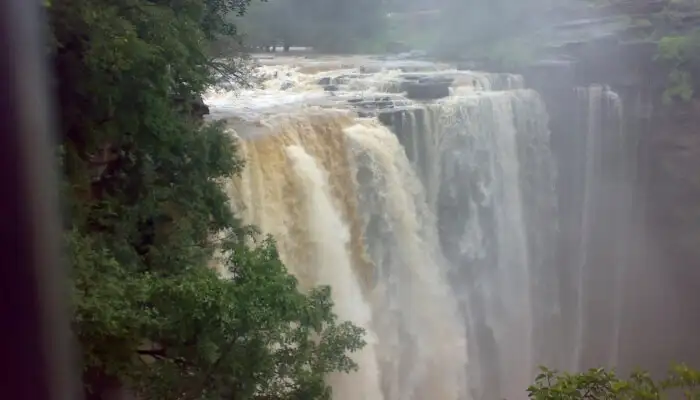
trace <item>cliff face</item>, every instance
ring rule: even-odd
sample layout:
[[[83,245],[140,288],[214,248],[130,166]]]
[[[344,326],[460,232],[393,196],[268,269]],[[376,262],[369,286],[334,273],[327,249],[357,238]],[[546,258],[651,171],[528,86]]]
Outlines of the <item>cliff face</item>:
[[[588,322],[605,325],[613,318],[620,318],[617,364],[624,368],[640,366],[661,372],[671,361],[700,362],[700,350],[693,344],[700,332],[700,292],[697,288],[700,277],[700,123],[700,103],[666,106],[660,103],[667,73],[653,61],[657,46],[655,42],[630,39],[636,27],[628,27],[615,32],[581,41],[556,44],[551,50],[551,59],[538,62],[522,71],[527,84],[541,93],[548,107],[553,146],[559,167],[558,189],[562,224],[560,265],[570,264],[572,255],[589,234],[588,261],[600,269],[598,276],[609,274],[611,280],[617,264],[625,264],[624,271],[620,272],[622,285],[613,289],[603,279],[591,280],[591,290],[599,300],[613,297],[612,292],[621,292],[623,300],[618,316],[603,311],[606,305],[599,303],[589,306]],[[621,104],[619,127],[611,118],[611,104],[587,97],[587,104],[582,104],[581,89],[602,85],[604,92],[617,94]],[[638,18],[660,12],[664,2],[649,1],[645,2],[623,2],[620,8],[601,10],[609,15],[616,13],[635,14]],[[596,356],[598,347],[592,333],[582,359],[584,363],[601,364],[604,356]],[[599,131],[601,149],[594,160],[586,149],[586,138]],[[598,185],[581,184],[588,179],[584,159],[588,157],[594,171],[598,171]],[[592,32],[603,19],[568,22],[563,29],[588,26]],[[583,229],[581,218],[584,214],[593,221]],[[564,276],[565,280],[575,287],[577,276]],[[565,297],[563,303],[576,301]],[[580,116],[587,106],[588,114]]]

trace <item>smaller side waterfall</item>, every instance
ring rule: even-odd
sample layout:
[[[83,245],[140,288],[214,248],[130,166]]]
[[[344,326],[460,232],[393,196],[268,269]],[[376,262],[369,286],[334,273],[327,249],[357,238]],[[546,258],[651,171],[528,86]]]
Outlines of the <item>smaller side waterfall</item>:
[[[568,320],[574,328],[571,337],[573,353],[566,366],[573,371],[604,365],[616,366],[618,362],[618,346],[622,314],[622,279],[626,265],[628,227],[631,216],[629,209],[631,172],[628,167],[626,152],[628,146],[622,125],[623,117],[622,104],[618,95],[605,87],[597,85],[575,90],[578,113],[567,145],[581,153],[567,160],[571,169],[566,172],[572,180],[569,185],[562,188],[564,215],[569,217],[563,221],[565,234],[570,243],[564,247],[572,250],[562,258],[566,265],[567,277],[575,297],[561,300],[573,307],[573,320]]]

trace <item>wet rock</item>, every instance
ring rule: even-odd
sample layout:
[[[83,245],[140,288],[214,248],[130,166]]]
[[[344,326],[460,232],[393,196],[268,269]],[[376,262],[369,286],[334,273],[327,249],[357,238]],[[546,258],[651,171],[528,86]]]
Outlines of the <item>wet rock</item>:
[[[419,81],[427,77],[427,75],[415,74],[404,74],[401,76],[404,80],[411,81]]]
[[[366,98],[348,99],[347,102],[352,106],[363,109],[367,109],[372,110],[389,108],[394,107],[395,102],[391,97],[387,96],[379,96],[372,98]]]
[[[210,110],[208,106],[204,103],[202,99],[200,97],[199,101],[196,101],[193,105],[193,114],[199,118],[203,118],[204,115],[206,115],[210,114]]]
[[[347,103],[357,112],[360,117],[369,117],[376,116],[383,112],[396,109],[398,107],[403,107],[408,105],[409,101],[404,98],[400,98],[388,96],[374,96],[376,97],[347,99]]]
[[[388,101],[369,101],[361,103],[360,106],[365,107],[363,108],[380,109],[389,108],[393,107],[394,103],[390,100],[386,100]]]
[[[420,83],[429,84],[445,84],[450,85],[454,82],[454,78],[443,76],[426,76],[421,78],[417,81]]]
[[[405,74],[401,76],[402,80],[399,86],[399,92],[407,92],[411,91],[415,93],[417,89],[420,93],[425,92],[424,87],[430,87],[435,88],[431,93],[445,92],[444,87],[447,87],[447,95],[449,95],[449,88],[454,81],[454,78],[443,76],[438,76],[422,74]],[[440,91],[436,88],[444,88]],[[445,96],[441,95],[437,98]],[[418,96],[422,96],[419,93]]]
[[[175,101],[180,104],[189,109],[189,114],[196,119],[203,119],[204,116],[210,114],[210,110],[201,97],[194,98],[196,99],[187,100],[180,98],[176,99]]]
[[[450,83],[445,81],[435,81],[433,82],[417,82],[419,83],[408,82],[405,84],[406,94],[407,98],[415,100],[429,100],[447,97],[450,95]]]
[[[332,84],[339,84],[337,85],[348,84],[352,79],[356,79],[361,76],[360,75],[356,75],[349,74],[345,75],[341,75],[336,77],[332,79]]]
[[[283,82],[280,88],[280,90],[287,90],[293,87],[294,85],[294,83],[290,81],[285,81],[287,82]]]
[[[324,78],[320,78],[317,82],[318,85],[322,86],[326,86],[331,84],[332,82],[332,78],[330,77],[322,77]]]
[[[324,90],[328,92],[334,92],[339,90],[339,87],[336,85],[326,85],[325,87],[324,85]]]

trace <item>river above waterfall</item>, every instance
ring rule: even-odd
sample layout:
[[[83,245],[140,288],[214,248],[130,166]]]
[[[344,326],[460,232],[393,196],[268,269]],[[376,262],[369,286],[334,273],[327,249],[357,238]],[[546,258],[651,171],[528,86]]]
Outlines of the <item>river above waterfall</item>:
[[[458,70],[451,65],[427,61],[373,58],[368,56],[328,56],[322,57],[260,56],[254,60],[259,65],[255,74],[256,87],[234,90],[225,87],[213,90],[208,93],[206,100],[211,109],[212,117],[217,119],[231,117],[253,120],[276,114],[294,112],[310,107],[347,109],[354,108],[395,108],[416,103],[402,95],[402,84],[414,82],[447,79],[452,81],[451,92],[463,95],[483,95],[494,83],[500,84],[498,77],[506,81],[505,85],[521,86],[516,75],[500,74]]]

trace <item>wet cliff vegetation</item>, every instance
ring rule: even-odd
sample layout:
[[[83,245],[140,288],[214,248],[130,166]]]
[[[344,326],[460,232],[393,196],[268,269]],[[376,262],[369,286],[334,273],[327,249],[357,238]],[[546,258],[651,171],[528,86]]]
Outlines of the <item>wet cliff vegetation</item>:
[[[535,383],[527,389],[530,400],[615,400],[662,399],[673,398],[696,399],[700,394],[700,373],[683,365],[677,365],[670,370],[668,376],[662,379],[655,380],[646,372],[634,372],[627,379],[621,378],[614,372],[599,368],[576,374],[562,373],[545,368],[541,368],[541,372],[536,378]]]
[[[331,396],[323,377],[330,371],[351,371],[355,366],[348,355],[363,346],[361,329],[335,318],[329,288],[320,287],[309,293],[299,293],[294,279],[281,263],[272,240],[256,235],[254,229],[242,225],[231,212],[221,183],[244,166],[235,153],[235,143],[219,124],[203,124],[198,99],[206,87],[222,76],[241,81],[246,79],[234,63],[214,62],[208,54],[209,43],[218,36],[235,34],[235,27],[224,18],[232,13],[244,14],[248,1],[193,0],[54,0],[47,6],[52,34],[50,53],[55,68],[61,138],[60,156],[63,167],[63,195],[66,215],[64,232],[72,270],[73,329],[80,346],[84,388],[88,399],[100,399],[114,391],[130,391],[143,399],[323,399]],[[230,277],[222,280],[210,266],[213,254],[218,254],[216,265]]]

